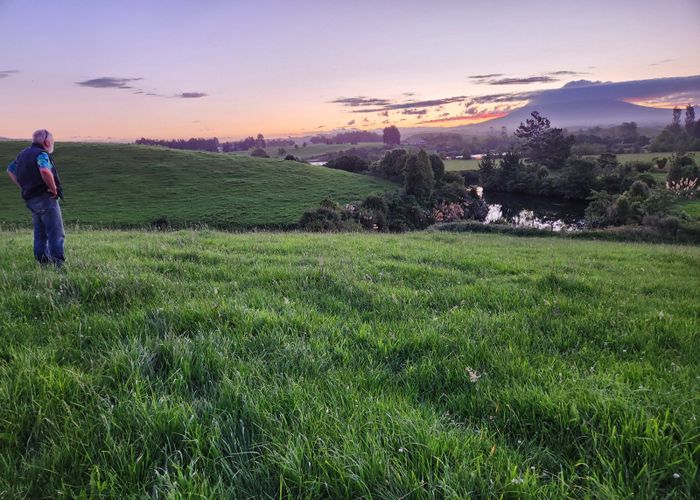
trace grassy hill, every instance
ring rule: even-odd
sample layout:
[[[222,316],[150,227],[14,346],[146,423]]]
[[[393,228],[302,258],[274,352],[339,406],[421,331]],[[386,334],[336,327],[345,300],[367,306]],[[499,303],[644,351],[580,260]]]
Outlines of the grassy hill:
[[[0,232],[0,466],[0,498],[68,496],[254,498],[432,498],[436,497],[619,498],[697,498],[700,494],[698,469],[700,444],[700,314],[700,252],[698,248],[462,234],[356,235],[263,234],[227,235],[210,232],[71,232],[65,273],[38,269],[31,261],[31,232]]]
[[[248,158],[244,156],[181,151],[135,145],[59,143],[54,156],[65,186],[66,198],[63,209],[66,222],[115,227],[148,226],[153,220],[165,217],[173,224],[183,226],[200,223],[229,228],[247,228],[255,226],[282,226],[295,223],[306,209],[317,206],[320,200],[327,196],[342,202],[361,199],[371,193],[393,187],[390,183],[371,177],[281,160]],[[18,192],[7,178],[0,182],[0,224],[29,224],[28,216]],[[16,142],[1,142],[0,147],[0,166],[3,170],[25,144]]]

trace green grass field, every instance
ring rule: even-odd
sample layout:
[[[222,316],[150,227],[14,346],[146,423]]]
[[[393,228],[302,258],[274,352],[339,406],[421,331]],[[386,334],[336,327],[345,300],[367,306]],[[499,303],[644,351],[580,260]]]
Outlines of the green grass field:
[[[69,263],[64,272],[38,269],[31,260],[30,232],[0,232],[0,498],[33,498],[65,496],[255,498],[501,498],[698,498],[700,494],[700,307],[700,249],[693,247],[592,242],[470,234],[326,235],[261,233],[229,235],[213,232],[70,232],[67,238]]]
[[[700,219],[700,199],[695,199],[693,200],[686,200],[679,203],[677,205],[678,208],[686,213],[693,218]]]
[[[479,164],[480,160],[468,159],[470,160],[444,160],[445,166],[446,171],[455,171],[478,170],[479,168]]]
[[[654,158],[662,158],[671,156],[672,153],[631,153],[629,154],[621,154],[617,155],[618,160],[622,163],[634,161],[650,161]],[[473,170],[478,170],[479,160],[471,160],[446,160],[445,162],[446,170],[450,171]],[[700,152],[693,152],[696,158],[700,160]]]
[[[229,228],[248,228],[256,226],[282,226],[296,223],[304,211],[317,206],[326,195],[340,202],[353,201],[394,186],[389,183],[372,177],[281,160],[248,158],[244,156],[181,151],[132,145],[58,143],[54,156],[65,187],[66,195],[63,211],[66,222],[97,226],[126,227],[147,226],[155,219],[166,217],[172,225],[184,226],[199,224]],[[30,224],[29,216],[16,187],[5,177],[0,183],[0,225]],[[25,144],[16,142],[0,142],[0,165],[3,171]]]
[[[291,154],[305,160],[313,159],[322,155],[335,152],[348,150],[354,148],[379,149],[384,147],[383,143],[367,143],[363,142],[356,144],[307,144],[306,148],[301,145],[296,149],[292,146],[285,146],[284,148],[287,152],[287,154]],[[278,156],[279,146],[265,148],[266,152],[273,158]],[[238,154],[247,156],[251,152],[236,152]]]

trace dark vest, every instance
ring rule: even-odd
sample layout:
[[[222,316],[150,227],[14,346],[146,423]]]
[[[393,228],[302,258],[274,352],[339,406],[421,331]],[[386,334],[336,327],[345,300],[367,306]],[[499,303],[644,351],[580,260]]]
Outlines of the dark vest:
[[[16,160],[16,170],[15,174],[20,185],[23,199],[28,200],[42,194],[47,193],[47,186],[40,173],[37,159],[40,154],[46,152],[44,148],[38,144],[34,143],[29,147],[22,151],[18,156]],[[50,158],[51,168],[59,195],[62,199],[63,195],[60,180],[52,158]]]

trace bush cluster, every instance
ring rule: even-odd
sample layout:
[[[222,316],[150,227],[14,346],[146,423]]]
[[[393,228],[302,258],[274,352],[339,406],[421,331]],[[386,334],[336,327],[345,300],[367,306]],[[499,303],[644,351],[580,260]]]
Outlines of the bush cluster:
[[[391,169],[392,177],[403,179],[404,188],[378,195],[369,196],[359,203],[351,203],[341,207],[329,200],[324,200],[319,208],[306,212],[302,217],[299,224],[300,228],[311,231],[341,231],[360,230],[400,232],[423,229],[436,222],[470,219],[475,220],[484,220],[489,208],[475,190],[466,188],[463,176],[450,172],[445,172],[444,162],[436,155],[429,155],[422,150],[414,154],[410,154],[402,148],[387,152],[382,162]],[[348,169],[356,162],[348,160]],[[340,168],[336,163],[333,168]]]

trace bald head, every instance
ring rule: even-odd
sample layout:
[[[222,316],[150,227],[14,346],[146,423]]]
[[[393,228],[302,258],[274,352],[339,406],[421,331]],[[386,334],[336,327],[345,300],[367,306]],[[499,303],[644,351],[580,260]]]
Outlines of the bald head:
[[[44,129],[40,129],[33,133],[32,142],[43,146],[45,150],[49,153],[53,153],[54,147],[54,142],[53,135],[48,130]]]

